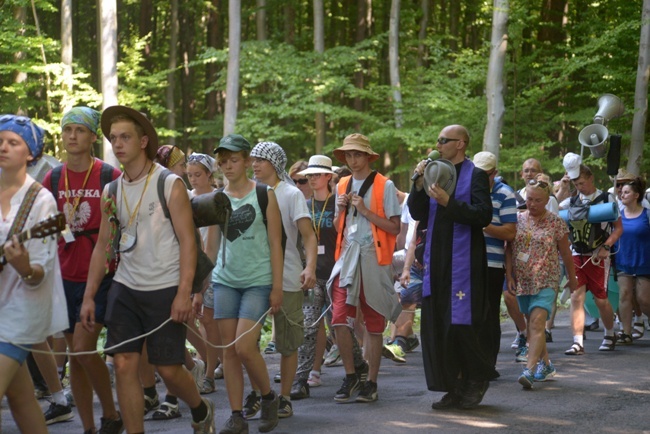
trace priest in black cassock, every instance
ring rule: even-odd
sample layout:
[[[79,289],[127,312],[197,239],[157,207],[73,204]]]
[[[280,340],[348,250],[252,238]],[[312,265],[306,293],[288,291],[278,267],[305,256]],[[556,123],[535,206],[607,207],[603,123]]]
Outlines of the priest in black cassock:
[[[492,379],[498,376],[487,350],[489,343],[480,341],[478,331],[485,326],[488,310],[487,285],[487,260],[485,243],[482,229],[492,221],[492,207],[488,175],[474,165],[465,155],[469,142],[469,134],[465,127],[458,125],[444,127],[437,139],[437,148],[442,158],[452,163],[456,172],[456,186],[425,185],[423,175],[414,182],[408,201],[411,216],[427,227],[427,241],[424,258],[423,296],[421,314],[421,338],[425,372],[428,390],[447,392],[439,402],[433,402],[432,409],[460,408],[473,408],[479,405]],[[426,160],[417,165],[416,173],[422,175],[426,166]]]

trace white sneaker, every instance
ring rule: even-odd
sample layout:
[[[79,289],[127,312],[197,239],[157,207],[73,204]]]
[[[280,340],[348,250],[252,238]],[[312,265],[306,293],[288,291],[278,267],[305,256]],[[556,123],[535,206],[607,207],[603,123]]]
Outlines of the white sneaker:
[[[193,358],[195,365],[190,372],[197,386],[197,388],[201,389],[203,385],[203,379],[205,375],[205,364],[202,360]]]
[[[215,369],[214,374],[214,378],[217,379],[222,379],[224,375],[223,368],[223,364],[221,364]]]
[[[313,388],[314,387],[318,387],[322,385],[321,375],[320,373],[315,371],[311,371],[307,382],[309,386],[309,387]]]
[[[516,333],[515,338],[511,345],[511,349],[515,349],[515,350],[519,348],[519,333]]]
[[[337,345],[333,345],[330,350],[328,354],[328,355],[323,363],[326,366],[333,366],[341,360],[338,347]]]

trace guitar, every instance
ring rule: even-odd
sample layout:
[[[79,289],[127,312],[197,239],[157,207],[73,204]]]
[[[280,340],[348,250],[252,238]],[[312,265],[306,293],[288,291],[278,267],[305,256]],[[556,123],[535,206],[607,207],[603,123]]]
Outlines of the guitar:
[[[64,213],[58,213],[38,223],[32,227],[18,234],[18,239],[21,244],[28,240],[33,239],[45,238],[49,236],[53,236],[63,231],[66,226],[66,219]],[[0,245],[0,272],[3,270],[4,266],[7,262],[4,256],[4,243]]]

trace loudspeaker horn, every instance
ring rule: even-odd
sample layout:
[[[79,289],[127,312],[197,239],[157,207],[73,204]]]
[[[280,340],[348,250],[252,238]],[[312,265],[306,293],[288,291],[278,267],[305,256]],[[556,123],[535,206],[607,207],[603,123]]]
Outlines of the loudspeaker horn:
[[[619,117],[624,113],[624,106],[621,100],[616,96],[612,94],[603,94],[598,101],[598,111],[593,119],[594,123],[597,124],[606,125],[609,120]]]
[[[604,125],[598,124],[592,124],[582,129],[578,136],[579,141],[582,146],[589,148],[594,158],[603,158],[606,154],[606,142],[609,136],[608,130]]]

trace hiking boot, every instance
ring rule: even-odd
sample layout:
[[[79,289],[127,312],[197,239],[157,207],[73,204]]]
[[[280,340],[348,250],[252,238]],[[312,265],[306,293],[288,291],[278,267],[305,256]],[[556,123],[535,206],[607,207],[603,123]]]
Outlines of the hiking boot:
[[[341,360],[339,351],[338,347],[335,343],[331,348],[328,354],[323,363],[324,366],[333,366],[335,365]]]
[[[144,415],[148,414],[150,411],[158,409],[160,405],[158,395],[155,395],[153,398],[148,396],[145,393],[144,398]]]
[[[232,414],[226,422],[223,428],[219,432],[219,434],[248,434],[248,424],[241,414]]]
[[[356,399],[356,402],[362,402],[366,403],[373,402],[378,400],[377,383],[370,380],[368,380],[361,386],[359,394]]]
[[[284,396],[280,395],[279,394],[278,416],[278,418],[287,418],[293,415],[293,413],[291,401],[287,400]]]
[[[71,405],[60,405],[55,403],[51,403],[49,407],[46,411],[44,415],[47,426],[48,425],[60,422],[67,421],[73,418],[74,416]]]
[[[121,434],[124,430],[124,426],[121,417],[120,413],[118,412],[118,419],[110,419],[101,417],[100,422],[100,427],[97,433],[100,434]]]
[[[168,420],[177,418],[181,417],[181,415],[178,404],[173,404],[169,402],[165,401],[159,407],[152,415],[152,420]]]
[[[530,369],[526,368],[525,368],[520,376],[519,375],[518,381],[523,387],[525,389],[532,389],[535,379]]]
[[[355,374],[350,375],[346,375],[346,376],[340,389],[335,394],[334,400],[338,402],[346,402],[350,400],[351,396],[355,391],[359,389],[360,384],[358,376]]]
[[[203,421],[197,422],[192,421],[191,425],[193,429],[193,434],[216,434],[216,430],[214,422],[214,403],[206,398],[201,398],[203,402],[207,407],[207,415]]]
[[[277,426],[278,422],[279,399],[277,394],[271,390],[274,396],[272,400],[261,399],[261,413],[260,422],[258,426],[258,432],[269,432]]]
[[[213,393],[216,389],[215,385],[215,381],[213,378],[205,377],[201,386],[199,389],[200,394],[208,394]]]
[[[528,360],[528,348],[529,347],[525,346],[517,350],[515,360],[519,363],[526,363]]]
[[[388,344],[383,346],[382,354],[383,356],[392,360],[398,363],[406,363],[405,354],[401,347],[397,344],[393,343],[394,344]]]
[[[301,379],[295,382],[292,387],[290,394],[291,400],[298,400],[302,399],[309,398],[310,394],[309,385],[307,380]]]
[[[311,371],[308,379],[307,382],[310,388],[318,387],[322,385],[321,374],[320,372],[315,371]]]
[[[543,382],[552,377],[556,375],[556,370],[551,362],[546,366],[545,362],[541,359],[537,366],[537,369],[534,375],[534,381]]]
[[[256,416],[260,410],[261,404],[261,397],[257,393],[257,392],[253,390],[246,397],[244,401],[243,409],[242,410],[242,414],[245,419],[250,419]]]
[[[359,379],[360,384],[366,383],[369,371],[369,366],[365,359],[361,365],[355,367],[355,372],[357,375]]]

